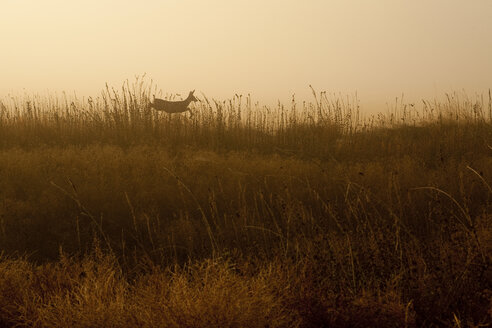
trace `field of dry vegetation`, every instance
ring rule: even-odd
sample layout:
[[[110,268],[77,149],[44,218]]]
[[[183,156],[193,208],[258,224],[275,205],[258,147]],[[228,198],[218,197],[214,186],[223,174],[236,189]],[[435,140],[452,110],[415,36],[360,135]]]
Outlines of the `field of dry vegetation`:
[[[445,102],[427,101],[409,105],[398,99],[384,114],[362,116],[357,99],[313,92],[313,101],[267,108],[253,102],[250,96],[235,95],[230,101],[217,101],[201,96],[201,102],[195,104],[194,113],[172,116],[150,110],[146,105],[157,89],[140,78],[115,90],[108,86],[97,98],[79,99],[69,95],[9,97],[0,101],[0,327],[468,327],[491,326],[492,309],[492,114],[490,94],[471,98],[458,94],[448,95]]]

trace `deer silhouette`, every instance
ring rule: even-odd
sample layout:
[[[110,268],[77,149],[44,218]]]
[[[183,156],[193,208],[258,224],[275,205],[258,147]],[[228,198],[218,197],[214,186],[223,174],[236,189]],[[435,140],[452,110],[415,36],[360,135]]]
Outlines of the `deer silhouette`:
[[[190,102],[199,101],[193,94],[195,90],[190,91],[188,96],[185,100],[179,101],[169,101],[157,98],[153,99],[155,101],[150,103],[150,107],[158,111],[162,111],[166,112],[170,114],[175,113],[182,113],[188,111],[192,112],[188,106]]]

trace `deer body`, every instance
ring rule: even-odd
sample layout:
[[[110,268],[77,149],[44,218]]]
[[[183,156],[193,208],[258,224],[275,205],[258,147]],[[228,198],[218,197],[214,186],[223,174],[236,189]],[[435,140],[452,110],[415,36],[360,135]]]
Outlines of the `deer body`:
[[[156,109],[154,110],[163,111],[171,114],[174,113],[182,113],[187,111],[191,112],[188,106],[192,101],[197,101],[199,100],[193,96],[194,91],[195,90],[191,91],[186,99],[181,101],[169,101],[157,98],[155,98],[153,104],[151,101],[150,107]]]

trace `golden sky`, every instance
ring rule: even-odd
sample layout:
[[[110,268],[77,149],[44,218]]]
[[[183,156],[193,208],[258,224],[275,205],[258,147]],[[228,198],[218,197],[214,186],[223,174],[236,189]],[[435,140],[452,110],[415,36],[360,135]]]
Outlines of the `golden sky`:
[[[383,105],[403,93],[407,99],[433,98],[447,92],[464,90],[469,94],[482,93],[492,87],[492,0],[257,0],[160,0],[0,0],[0,97],[13,92],[75,92],[79,95],[98,95],[106,82],[119,87],[124,80],[146,73],[164,93],[183,93],[195,89],[217,99],[230,98],[234,93],[251,95],[262,103],[274,103],[279,99],[286,102],[294,92],[299,99],[311,99],[309,86],[332,93],[352,94],[356,92],[366,107]]]

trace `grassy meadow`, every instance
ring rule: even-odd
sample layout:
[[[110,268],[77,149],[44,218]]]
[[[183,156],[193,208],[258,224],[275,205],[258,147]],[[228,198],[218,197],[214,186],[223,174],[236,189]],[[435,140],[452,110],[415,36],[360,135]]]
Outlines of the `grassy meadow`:
[[[269,108],[254,102],[249,95],[237,95],[224,102],[197,95],[202,101],[193,105],[193,114],[171,115],[151,110],[147,105],[152,96],[178,100],[177,96],[159,94],[153,84],[139,78],[116,89],[108,87],[97,97],[82,99],[64,94],[48,96],[24,95],[0,99],[0,327],[480,327],[492,325],[492,103],[490,94],[470,98],[460,94],[448,94],[446,100],[408,104],[399,99],[380,115],[361,114],[357,98],[314,92],[312,102],[293,102]]]

